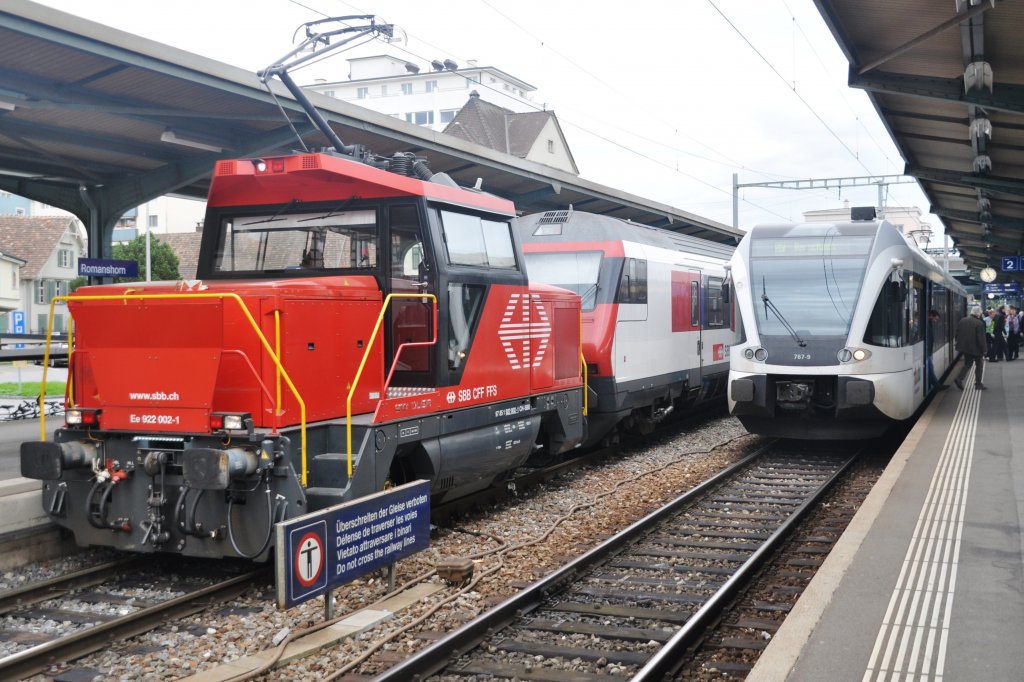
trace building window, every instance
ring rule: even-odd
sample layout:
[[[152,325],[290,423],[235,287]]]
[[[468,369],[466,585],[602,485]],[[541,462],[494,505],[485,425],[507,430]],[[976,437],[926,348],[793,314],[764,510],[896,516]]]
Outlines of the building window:
[[[434,122],[434,111],[430,111],[410,112],[405,114],[405,119],[407,122],[414,123],[418,125],[432,125]]]
[[[65,268],[70,268],[72,265],[71,261],[72,252],[67,249],[59,249],[57,255],[57,261],[58,267]]]
[[[327,90],[322,93],[325,95],[332,98],[336,97],[335,92],[334,90]]]
[[[148,215],[147,222],[148,228],[153,229],[159,227],[159,216],[155,215]]]
[[[18,278],[18,271],[16,268],[11,271],[12,278],[11,276],[11,285],[13,289],[17,290],[19,285]]]
[[[409,95],[413,94],[413,87],[412,83],[402,83],[401,87],[403,95]]]
[[[435,92],[438,88],[438,82],[435,80],[430,80],[426,82],[426,93]]]
[[[22,207],[16,207],[15,210],[15,215],[18,216],[24,216],[25,214],[25,209]]]
[[[457,114],[459,110],[457,109],[451,109],[447,110],[442,110],[440,113],[440,122],[444,124],[450,123],[454,119]]]
[[[549,139],[548,141],[547,139],[547,151],[550,153],[554,153],[554,141]]]
[[[368,87],[358,87],[357,90],[357,99],[364,99],[368,98],[369,91]]]
[[[382,97],[386,97],[388,93],[387,86],[386,84],[382,84],[381,87],[381,95]]]

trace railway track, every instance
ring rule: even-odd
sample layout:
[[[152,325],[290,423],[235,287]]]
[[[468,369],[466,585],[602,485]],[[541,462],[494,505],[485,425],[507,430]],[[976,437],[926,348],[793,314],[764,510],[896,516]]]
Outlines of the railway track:
[[[140,634],[172,620],[203,610],[213,604],[236,597],[266,576],[266,567],[237,569],[226,577],[210,579],[209,567],[185,569],[187,573],[164,568],[151,557],[134,557],[129,559],[107,563],[22,588],[4,595],[0,603],[3,622],[0,628],[0,679],[20,679],[42,672],[52,665],[71,660],[100,649],[111,642]]]
[[[851,463],[855,455],[812,455],[805,451],[787,452],[775,445],[759,451],[634,524],[581,557],[376,678],[379,682],[405,680],[436,674],[448,680],[478,675],[539,681],[659,679],[676,668],[682,654],[696,639]]]

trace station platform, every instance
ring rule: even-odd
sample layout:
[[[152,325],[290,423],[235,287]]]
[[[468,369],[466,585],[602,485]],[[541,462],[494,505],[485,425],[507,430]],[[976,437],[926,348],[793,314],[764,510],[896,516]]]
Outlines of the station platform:
[[[959,361],[945,379],[950,388],[937,393],[816,575],[747,678],[748,682],[910,680],[1024,680],[1024,562],[1022,558],[1022,528],[1024,524],[1024,359],[984,365],[984,391],[975,390],[972,371],[960,391],[952,382],[962,366]]]

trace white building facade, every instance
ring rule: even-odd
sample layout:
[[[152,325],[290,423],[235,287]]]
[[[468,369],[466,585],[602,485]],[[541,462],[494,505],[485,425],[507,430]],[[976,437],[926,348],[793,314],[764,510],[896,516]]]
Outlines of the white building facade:
[[[476,90],[487,100],[512,111],[524,113],[544,109],[529,98],[536,88],[494,67],[479,67],[473,62],[461,67],[449,60],[425,66],[387,55],[348,59],[350,71],[348,80],[331,82],[323,80],[303,86],[308,89],[419,125],[442,131],[467,101],[471,91]]]

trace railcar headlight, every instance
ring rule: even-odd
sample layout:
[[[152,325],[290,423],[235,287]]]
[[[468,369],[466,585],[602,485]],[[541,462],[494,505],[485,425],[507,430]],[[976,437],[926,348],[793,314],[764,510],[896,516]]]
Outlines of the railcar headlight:
[[[869,350],[858,348],[854,349],[844,348],[837,353],[837,355],[839,362],[846,363],[854,361],[862,361],[867,359],[872,356]]]
[[[749,359],[753,359],[754,355],[754,350],[750,348],[748,348],[744,350],[744,357],[749,360]]]
[[[767,350],[763,348],[757,348],[754,352],[754,358],[758,361],[763,362],[767,360],[768,354]]]

